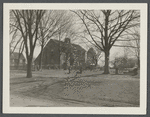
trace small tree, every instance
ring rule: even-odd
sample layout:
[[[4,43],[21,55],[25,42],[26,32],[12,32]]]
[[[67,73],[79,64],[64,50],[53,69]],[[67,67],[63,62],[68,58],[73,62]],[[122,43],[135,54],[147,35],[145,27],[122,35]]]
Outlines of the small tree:
[[[116,57],[113,63],[114,63],[114,67],[116,71],[115,70],[115,74],[118,74],[118,71],[121,70],[123,71],[125,67],[126,69],[127,65],[127,58],[125,57]]]

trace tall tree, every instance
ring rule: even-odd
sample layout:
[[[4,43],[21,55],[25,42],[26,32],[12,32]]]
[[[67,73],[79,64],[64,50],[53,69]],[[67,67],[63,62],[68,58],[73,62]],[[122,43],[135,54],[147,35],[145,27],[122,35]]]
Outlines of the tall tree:
[[[19,29],[20,34],[22,37],[24,44],[25,48],[25,52],[27,61],[27,78],[33,77],[32,76],[32,61],[35,47],[38,39],[39,27],[41,19],[45,13],[47,11],[41,10],[12,10],[13,15],[12,22],[11,20],[12,24],[11,25],[15,27],[18,31]],[[15,25],[14,23],[15,21]]]
[[[109,60],[110,50],[114,44],[119,38],[124,36],[126,30],[127,30],[132,27],[133,27],[138,24],[137,20],[140,16],[139,11],[131,10],[75,10],[77,11],[73,11],[80,19],[85,27],[84,33],[86,33],[87,34],[86,39],[96,46],[99,49],[105,53],[105,63],[104,74],[109,74]]]

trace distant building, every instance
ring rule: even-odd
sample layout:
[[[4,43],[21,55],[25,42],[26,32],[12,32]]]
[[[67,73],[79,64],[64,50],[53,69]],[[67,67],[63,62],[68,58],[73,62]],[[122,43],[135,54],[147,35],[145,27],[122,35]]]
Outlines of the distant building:
[[[16,52],[15,52],[11,54],[10,57],[10,69],[25,69],[25,65],[26,67],[25,62],[25,58],[23,54],[21,52],[20,54]]]
[[[42,59],[42,68],[48,69],[49,68],[53,69],[64,68],[65,64],[70,64],[72,60],[73,62],[73,66],[77,66],[80,63],[85,63],[85,50],[80,46],[75,44],[71,44],[69,38],[66,38],[64,42],[62,41],[51,39],[44,48],[43,50]],[[42,53],[40,53],[37,58],[36,58],[34,62],[35,62],[35,65],[39,65],[40,55]]]
[[[94,49],[92,48],[90,48],[87,52],[87,57],[86,64],[89,65],[96,65],[97,63],[96,53]]]

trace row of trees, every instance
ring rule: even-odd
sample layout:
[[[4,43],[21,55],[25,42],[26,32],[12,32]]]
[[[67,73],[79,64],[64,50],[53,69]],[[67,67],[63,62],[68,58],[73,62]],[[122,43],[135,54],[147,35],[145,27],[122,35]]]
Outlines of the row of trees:
[[[27,77],[32,77],[31,67],[34,51],[36,46],[39,45],[41,46],[41,54],[42,52],[44,47],[51,37],[58,37],[60,41],[65,36],[76,39],[77,36],[85,39],[100,51],[104,52],[105,54],[105,65],[104,74],[109,74],[109,61],[110,49],[114,46],[115,42],[125,40],[126,36],[130,32],[131,28],[135,27],[135,26],[139,25],[139,19],[140,15],[139,11],[133,10],[86,10],[64,11],[59,11],[55,10],[50,11],[40,10],[11,10],[10,13],[10,34],[12,38],[9,46],[16,45],[13,47],[17,47],[18,44],[20,48],[25,48],[26,57],[27,61]],[[79,29],[75,30],[75,21],[75,20],[79,18],[78,24],[76,26],[80,26],[83,28],[80,28],[80,32],[78,34]],[[41,60],[42,58],[42,53],[41,55]]]

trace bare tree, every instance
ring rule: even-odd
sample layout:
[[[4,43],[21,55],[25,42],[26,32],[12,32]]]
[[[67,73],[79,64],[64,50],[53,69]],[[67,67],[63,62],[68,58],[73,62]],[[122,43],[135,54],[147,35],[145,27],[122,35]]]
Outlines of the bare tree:
[[[124,36],[125,32],[125,31],[138,24],[137,19],[140,17],[139,12],[140,11],[130,10],[91,10],[76,10],[78,11],[73,11],[81,20],[82,22],[85,27],[84,33],[86,33],[87,34],[86,39],[97,47],[105,53],[105,63],[104,74],[109,74],[109,66],[108,68],[109,62],[109,58],[110,50],[114,44],[119,38]]]
[[[39,41],[41,48],[39,63],[39,69],[42,69],[42,55],[44,47],[49,41],[52,37],[57,38],[58,38],[60,42],[62,40],[60,39],[67,37],[67,36],[70,37],[73,35],[74,31],[72,30],[71,30],[73,25],[72,24],[72,17],[69,13],[68,15],[68,11],[58,10],[53,10],[51,11],[47,11],[41,20],[40,25]],[[61,53],[60,51],[62,50],[60,50],[59,50],[59,57]],[[60,46],[60,44],[58,45]],[[60,49],[60,47],[58,48]]]
[[[72,13],[68,11],[59,11],[59,15],[61,18],[61,19],[57,26],[57,33],[56,37],[58,38],[59,42],[59,59],[60,61],[60,57],[62,53],[62,48],[60,43],[62,40],[63,39],[69,38],[69,39],[73,40],[75,33],[76,35],[76,30],[74,30],[74,21]],[[60,64],[59,67],[60,69]]]
[[[20,58],[23,52],[24,48],[24,43],[22,39],[22,37],[19,33],[19,31],[20,30],[16,29],[17,28],[13,26],[16,25],[17,21],[12,23],[11,19],[12,21],[14,17],[13,14],[13,13],[14,12],[10,11],[10,25],[9,29],[10,35],[10,56],[13,54],[16,49],[19,50],[18,58],[17,61],[18,59],[17,64],[17,68],[19,65]]]
[[[69,11],[59,11],[60,14],[58,15],[62,18],[61,19],[57,27],[58,28],[58,32],[57,35],[59,40],[63,38],[68,38],[66,37],[71,38],[72,38],[74,33],[75,33],[75,30],[73,30],[74,23],[73,16]]]
[[[138,29],[138,28],[134,29],[133,28],[132,32],[128,33],[128,37],[127,37],[129,41],[125,42],[125,46],[124,44],[125,47],[125,50],[129,56],[133,56],[136,57],[137,61],[138,68],[140,68],[140,33]]]
[[[45,11],[43,10],[12,10],[13,16],[14,16],[11,22],[17,22],[14,24],[12,23],[11,25],[15,27],[18,31],[19,29],[20,34],[22,37],[25,48],[26,57],[27,61],[27,78],[33,77],[32,76],[32,62],[34,51],[38,38],[39,26],[41,19],[45,13]]]
[[[52,37],[56,35],[58,30],[57,27],[61,19],[61,15],[59,14],[57,14],[57,12],[52,10],[51,11],[47,11],[47,13],[45,13],[45,14],[42,18],[40,23],[39,32],[39,43],[41,47],[41,51],[39,57],[40,55],[39,60],[39,69],[42,69],[42,59],[43,51],[44,47],[50,39]]]
[[[18,48],[18,45],[19,47],[21,42],[22,44],[22,37],[23,36],[19,35],[19,31],[20,30],[16,29],[17,28],[13,26],[16,25],[17,22],[12,22],[12,21],[14,18],[12,11],[10,11],[10,24],[9,28],[10,40],[10,57],[12,55],[14,51]]]

